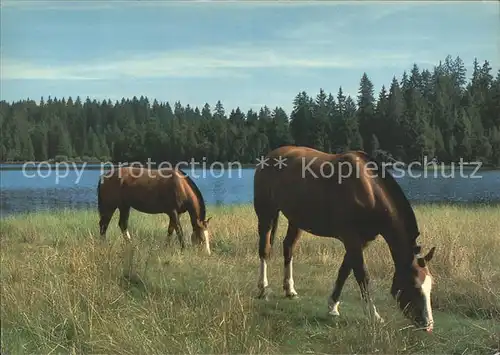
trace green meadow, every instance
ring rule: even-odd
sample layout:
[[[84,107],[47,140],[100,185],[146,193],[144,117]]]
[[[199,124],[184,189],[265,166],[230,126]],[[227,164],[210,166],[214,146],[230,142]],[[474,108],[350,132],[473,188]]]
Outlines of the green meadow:
[[[392,260],[385,243],[380,237],[366,250],[365,255],[377,308],[386,323],[373,325],[364,315],[358,286],[352,274],[347,281],[341,298],[340,317],[328,316],[327,302],[343,256],[342,244],[334,239],[303,234],[294,257],[294,277],[299,299],[285,299],[282,290],[283,269],[282,242],[287,220],[282,216],[268,271],[272,292],[268,301],[256,299],[259,265],[255,214],[251,205],[207,208],[213,236],[211,257],[194,248],[181,252],[175,233],[171,241],[166,240],[167,217],[163,215],[148,215],[132,210],[129,226],[133,243],[127,247],[118,228],[118,213],[112,218],[106,243],[99,240],[96,210],[49,212],[3,218],[1,228],[1,354],[97,353],[120,354],[294,353],[447,354],[494,354],[500,347],[500,206],[461,207],[442,205],[416,206],[415,210],[422,234],[420,240],[426,253],[432,245],[438,247],[430,266],[436,281],[433,292],[435,327],[433,334],[416,331],[400,313],[389,293],[393,269]],[[181,218],[186,236],[190,235],[189,219],[186,213]]]

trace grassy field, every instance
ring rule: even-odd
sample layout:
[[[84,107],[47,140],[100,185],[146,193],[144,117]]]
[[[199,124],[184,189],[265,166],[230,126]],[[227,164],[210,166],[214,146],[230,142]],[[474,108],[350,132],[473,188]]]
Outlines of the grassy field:
[[[257,250],[256,219],[251,205],[208,209],[214,236],[211,257],[191,248],[181,254],[176,238],[166,244],[167,216],[153,216],[131,212],[130,231],[134,242],[132,247],[126,247],[117,227],[117,214],[113,217],[106,244],[98,241],[96,211],[44,213],[4,218],[1,229],[1,354],[42,353],[114,353],[119,354],[182,353],[272,353],[493,354],[500,348],[500,207],[417,206],[416,211],[422,234],[421,240],[426,252],[434,245],[438,247],[430,268],[437,281],[433,294],[435,329],[432,335],[414,330],[400,314],[389,294],[393,266],[385,242],[379,238],[365,253],[379,312],[387,322],[373,326],[364,316],[358,287],[352,274],[346,283],[340,305],[341,316],[335,319],[328,315],[326,302],[343,255],[341,243],[335,240],[304,235],[299,244],[294,261],[294,277],[299,299],[290,300],[283,297],[282,237],[287,221],[282,217],[268,272],[272,293],[268,301],[256,299],[259,264]],[[188,216],[183,214],[184,231],[189,235]]]

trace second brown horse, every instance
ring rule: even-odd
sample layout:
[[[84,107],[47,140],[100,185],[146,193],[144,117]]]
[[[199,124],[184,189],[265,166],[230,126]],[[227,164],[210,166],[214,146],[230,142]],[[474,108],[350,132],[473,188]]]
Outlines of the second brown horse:
[[[420,254],[421,248],[416,241],[420,233],[413,210],[400,187],[391,175],[363,152],[348,152],[341,154],[329,154],[306,147],[284,146],[269,152],[263,165],[256,169],[254,180],[254,208],[258,219],[259,253],[261,262],[259,282],[260,297],[267,297],[267,265],[277,228],[280,210],[288,220],[288,229],[283,243],[284,271],[283,287],[287,297],[298,296],[294,286],[292,267],[293,252],[303,231],[319,236],[338,238],[345,246],[345,253],[329,302],[330,315],[339,315],[338,307],[341,290],[352,269],[361,291],[362,297],[369,312],[382,321],[373,303],[369,290],[369,280],[363,257],[363,249],[380,234],[388,244],[395,266],[391,293],[397,299],[401,310],[419,327],[431,332],[433,321],[430,295],[433,281],[426,263],[434,256],[434,247],[425,257]]]
[[[206,251],[210,256],[210,234],[208,228],[210,218],[206,219],[206,208],[202,194],[192,179],[179,169],[148,169],[132,167],[121,167],[107,173],[103,173],[98,184],[98,203],[100,234],[104,238],[111,219],[116,209],[120,210],[119,226],[125,239],[129,242],[130,236],[128,229],[128,221],[131,207],[146,214],[155,214],[164,213],[169,216],[168,237],[170,238],[175,230],[182,248],[185,248],[184,234],[180,223],[179,216],[187,211],[190,215],[191,225],[193,229],[191,240],[192,244],[204,245]]]

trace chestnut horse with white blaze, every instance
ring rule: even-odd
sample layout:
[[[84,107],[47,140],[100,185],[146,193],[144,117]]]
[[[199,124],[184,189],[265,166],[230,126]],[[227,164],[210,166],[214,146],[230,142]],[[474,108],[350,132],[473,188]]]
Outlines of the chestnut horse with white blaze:
[[[433,322],[431,302],[432,276],[426,264],[433,258],[435,246],[424,257],[420,254],[421,248],[417,243],[417,238],[420,234],[413,209],[396,180],[375,161],[362,151],[352,151],[339,154],[330,154],[307,147],[293,146],[282,146],[267,154],[267,166],[261,166],[256,169],[254,177],[254,209],[258,219],[260,274],[258,285],[260,298],[267,298],[268,289],[267,264],[274,240],[280,210],[288,221],[288,229],[283,241],[284,275],[283,288],[286,296],[293,298],[297,296],[294,283],[292,268],[293,253],[303,230],[320,237],[332,237],[341,241],[345,249],[344,257],[328,301],[329,314],[339,315],[339,300],[344,283],[352,270],[359,286],[367,311],[379,320],[383,321],[373,304],[369,289],[369,279],[362,251],[380,234],[389,246],[395,268],[391,290],[405,316],[412,320],[415,325],[432,332]]]
[[[182,249],[185,248],[184,234],[179,219],[181,214],[188,212],[193,230],[191,237],[191,244],[204,245],[206,251],[210,256],[210,234],[208,228],[208,224],[211,218],[206,219],[206,207],[202,194],[192,179],[180,169],[165,168],[161,169],[147,169],[140,167],[121,167],[116,170],[102,174],[98,184],[98,209],[100,216],[99,224],[101,237],[104,238],[111,219],[116,209],[120,210],[119,225],[123,236],[128,243],[131,239],[128,229],[128,221],[131,208],[144,213],[151,214],[165,213],[169,216],[168,237],[170,239],[175,229]]]

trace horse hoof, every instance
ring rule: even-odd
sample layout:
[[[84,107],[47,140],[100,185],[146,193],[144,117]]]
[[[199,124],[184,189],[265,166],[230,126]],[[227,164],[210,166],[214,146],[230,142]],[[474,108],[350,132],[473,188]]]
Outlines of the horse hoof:
[[[265,301],[269,301],[269,295],[267,294],[259,294],[257,297],[257,298]]]
[[[267,286],[266,288],[262,289],[257,297],[259,299],[263,299],[267,301],[269,300],[269,295],[271,291]]]
[[[336,310],[332,310],[328,312],[328,314],[334,317],[339,317],[340,315],[340,313]]]
[[[297,299],[299,298],[298,294],[294,293],[290,294],[285,295],[286,298],[291,299]]]

